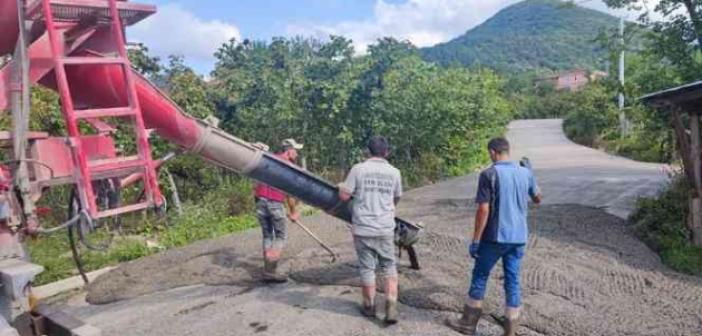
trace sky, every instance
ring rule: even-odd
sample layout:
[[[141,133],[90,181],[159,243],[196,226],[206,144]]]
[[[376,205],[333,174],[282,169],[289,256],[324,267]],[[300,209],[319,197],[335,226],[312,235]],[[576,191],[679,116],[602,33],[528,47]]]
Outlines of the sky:
[[[129,28],[127,37],[130,42],[140,42],[146,44],[152,54],[164,59],[170,54],[183,55],[187,64],[205,76],[213,69],[215,60],[213,54],[221,45],[232,38],[241,39],[268,40],[277,36],[303,36],[325,38],[332,34],[345,36],[352,39],[357,53],[362,54],[368,45],[380,37],[391,36],[401,40],[408,40],[419,47],[431,46],[454,38],[483,22],[502,9],[521,0],[133,0],[157,5],[158,13]],[[636,14],[608,9],[600,0],[575,0],[584,6],[618,15],[623,15],[632,21],[636,18]]]

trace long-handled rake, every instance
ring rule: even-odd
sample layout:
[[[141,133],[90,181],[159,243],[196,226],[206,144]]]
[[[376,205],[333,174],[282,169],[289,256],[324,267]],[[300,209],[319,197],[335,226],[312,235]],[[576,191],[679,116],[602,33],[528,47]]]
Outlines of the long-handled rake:
[[[330,254],[331,258],[332,258],[331,263],[335,262],[337,258],[337,254],[326,244],[318,237],[308,228],[302,224],[299,220],[290,220],[294,223],[300,227],[304,231],[312,238],[323,248]]]

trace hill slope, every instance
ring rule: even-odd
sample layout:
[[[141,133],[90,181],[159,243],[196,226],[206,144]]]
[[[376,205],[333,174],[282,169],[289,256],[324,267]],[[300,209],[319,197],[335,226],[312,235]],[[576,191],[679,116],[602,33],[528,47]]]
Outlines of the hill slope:
[[[504,9],[482,24],[470,30],[463,35],[450,41],[422,50],[425,59],[445,65],[458,64],[469,66],[479,64],[506,71],[525,70],[538,68],[559,69],[570,69],[578,67],[587,69],[602,68],[604,55],[593,41],[602,28],[617,28],[618,19],[602,12],[566,4],[557,0],[526,0]]]

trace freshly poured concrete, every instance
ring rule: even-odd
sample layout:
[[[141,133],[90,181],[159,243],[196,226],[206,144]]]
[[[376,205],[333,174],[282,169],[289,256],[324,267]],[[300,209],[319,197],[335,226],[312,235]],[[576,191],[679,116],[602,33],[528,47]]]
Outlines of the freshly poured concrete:
[[[472,230],[476,178],[474,174],[407,192],[401,206],[402,216],[428,224],[427,235],[417,247],[423,267],[421,271],[410,270],[404,258],[401,269],[401,324],[387,328],[363,318],[357,312],[358,298],[355,259],[346,225],[328,216],[320,215],[305,219],[305,223],[342,256],[335,264],[330,264],[328,256],[293,225],[285,266],[294,281],[288,285],[268,286],[259,282],[260,250],[260,232],[254,230],[241,234],[196,244],[129,263],[99,278],[88,290],[88,301],[103,305],[88,305],[81,296],[67,302],[68,309],[104,331],[108,335],[454,335],[441,324],[445,317],[454,316],[462,304],[472,263],[465,249],[465,239]],[[702,328],[702,279],[673,273],[661,264],[656,255],[634,237],[622,218],[632,210],[635,197],[654,194],[666,180],[658,165],[638,163],[572,144],[563,135],[558,120],[516,121],[510,125],[509,137],[515,148],[515,158],[526,155],[532,158],[546,203],[533,211],[530,220],[532,232],[523,269],[522,285],[525,314],[520,335],[699,335]],[[502,311],[501,268],[498,263],[490,283],[486,307],[486,314],[498,314]],[[500,327],[485,319],[479,327],[480,335],[500,335]]]

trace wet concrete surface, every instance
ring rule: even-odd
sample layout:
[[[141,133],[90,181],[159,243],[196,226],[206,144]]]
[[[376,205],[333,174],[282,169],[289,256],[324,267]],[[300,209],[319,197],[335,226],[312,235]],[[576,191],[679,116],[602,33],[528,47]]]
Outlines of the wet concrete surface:
[[[442,326],[442,320],[457,313],[463,302],[472,261],[467,255],[465,241],[472,231],[476,175],[472,174],[408,192],[399,210],[404,217],[427,224],[427,234],[417,246],[422,266],[420,271],[410,270],[405,256],[400,267],[401,324],[388,328],[363,318],[357,312],[359,294],[355,259],[348,230],[344,224],[326,215],[305,218],[305,223],[340,254],[339,260],[333,265],[326,253],[293,225],[284,267],[294,281],[285,285],[271,286],[260,283],[260,234],[257,230],[196,244],[126,264],[99,279],[88,288],[86,301],[81,295],[64,304],[68,310],[101,328],[105,335],[374,335],[452,335],[452,331]],[[508,136],[515,147],[515,157],[526,155],[532,159],[545,197],[545,204],[532,210],[530,224],[532,232],[523,268],[522,283],[525,312],[520,335],[699,335],[702,328],[702,279],[674,273],[661,264],[657,256],[633,236],[623,218],[632,210],[635,197],[654,194],[666,181],[658,165],[638,163],[572,144],[563,136],[558,119],[512,122]],[[503,307],[501,268],[499,264],[490,280],[485,314],[499,314]],[[480,326],[480,335],[500,335],[500,328],[486,318]]]

